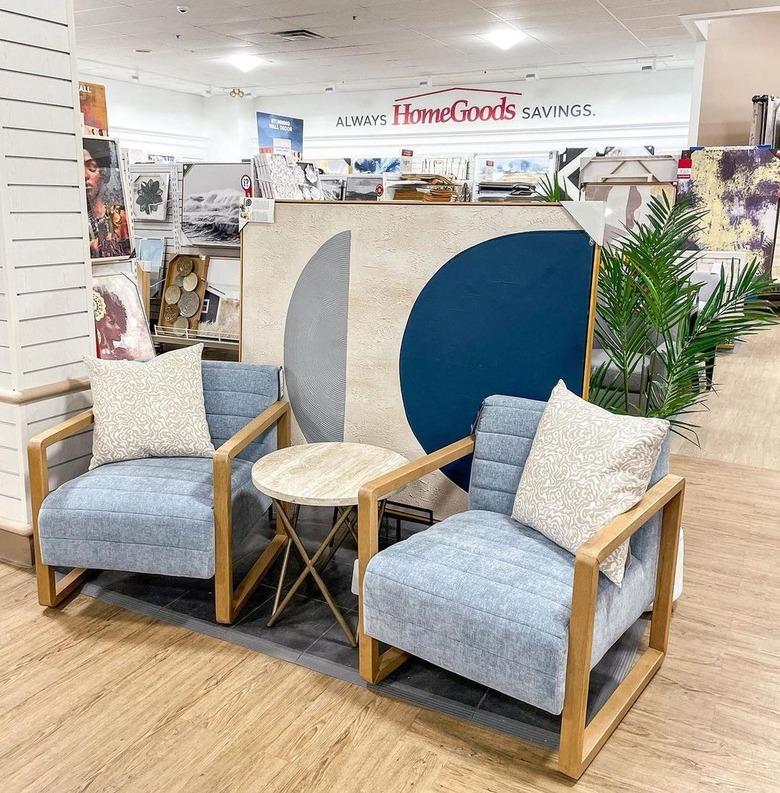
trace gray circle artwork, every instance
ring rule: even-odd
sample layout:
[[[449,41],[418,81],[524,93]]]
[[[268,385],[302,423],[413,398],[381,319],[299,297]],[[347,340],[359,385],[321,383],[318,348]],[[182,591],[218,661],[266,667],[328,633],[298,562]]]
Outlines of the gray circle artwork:
[[[344,231],[328,239],[312,257],[299,276],[289,303],[284,336],[284,364],[288,396],[298,423],[307,442],[344,441],[346,389],[347,319],[348,309],[351,232]]]
[[[180,313],[187,318],[194,316],[198,310],[200,303],[198,295],[192,292],[186,292],[185,290],[182,294],[178,303]]]
[[[184,277],[182,287],[185,291],[192,292],[197,288],[199,281],[198,274],[192,272]]]

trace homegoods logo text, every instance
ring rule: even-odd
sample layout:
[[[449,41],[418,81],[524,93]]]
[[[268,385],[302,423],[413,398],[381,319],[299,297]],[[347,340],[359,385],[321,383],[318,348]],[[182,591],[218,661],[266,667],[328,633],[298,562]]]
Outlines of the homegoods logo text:
[[[499,123],[520,119],[530,121],[572,118],[573,119],[594,117],[595,113],[590,103],[518,105],[521,92],[493,89],[471,88],[447,88],[393,100],[391,113],[342,115],[337,117],[336,126],[345,128],[451,124],[482,122]]]
[[[489,89],[473,89],[453,88],[397,99],[393,105],[393,125],[406,125],[474,122],[481,121],[489,121],[500,122],[514,119],[517,114],[515,101],[510,101],[510,96],[522,96],[519,92],[501,92]],[[462,96],[443,106],[425,107],[425,101],[420,103],[413,101],[438,94],[450,93],[454,91],[494,95],[487,101],[481,96],[477,102]]]

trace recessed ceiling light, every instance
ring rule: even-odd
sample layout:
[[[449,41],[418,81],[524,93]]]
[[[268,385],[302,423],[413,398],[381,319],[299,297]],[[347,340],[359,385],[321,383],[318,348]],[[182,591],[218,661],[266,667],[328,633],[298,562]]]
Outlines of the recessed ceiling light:
[[[480,36],[501,50],[509,50],[526,37],[524,33],[516,28],[505,26]]]
[[[148,54],[152,52],[152,50],[151,49],[141,48],[137,48],[136,50],[135,48],[135,53],[144,54]]]
[[[247,53],[237,53],[226,58],[225,60],[236,68],[245,73],[253,70],[265,62],[262,59],[255,55]]]

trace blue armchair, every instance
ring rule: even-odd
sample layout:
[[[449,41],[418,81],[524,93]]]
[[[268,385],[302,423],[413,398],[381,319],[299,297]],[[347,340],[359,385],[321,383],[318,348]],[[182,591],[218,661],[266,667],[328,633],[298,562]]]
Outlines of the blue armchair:
[[[38,593],[41,605],[57,606],[81,584],[88,569],[107,569],[207,579],[215,577],[215,612],[219,622],[231,623],[284,547],[285,536],[277,533],[241,583],[234,588],[232,549],[234,540],[250,532],[270,506],[270,499],[252,487],[251,464],[273,449],[290,444],[289,404],[279,399],[279,371],[276,367],[251,364],[204,361],[202,367],[205,406],[211,438],[217,451],[213,458],[146,458],[102,465],[48,492],[47,448],[56,442],[88,429],[94,420],[90,409],[31,439],[28,446]],[[58,582],[55,577],[55,567],[69,567],[73,570]]]
[[[484,401],[474,436],[466,438],[363,486],[359,498],[360,674],[374,684],[395,669],[411,654],[554,714],[562,714],[559,765],[564,774],[578,779],[661,664],[666,652],[684,481],[667,473],[668,452],[660,458],[645,497],[635,507],[611,521],[573,555],[511,517],[515,494],[545,403],[496,395]],[[393,491],[470,453],[474,454],[469,493],[469,509],[378,553],[378,502]],[[591,668],[655,600],[649,647],[601,711],[586,725],[587,694]],[[631,555],[621,588],[599,573],[599,563],[630,536]],[[380,654],[379,641],[392,647]]]

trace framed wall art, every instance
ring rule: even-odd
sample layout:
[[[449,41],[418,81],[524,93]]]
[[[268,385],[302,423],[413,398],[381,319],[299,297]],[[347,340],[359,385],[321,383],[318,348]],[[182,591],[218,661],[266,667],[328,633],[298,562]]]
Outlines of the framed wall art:
[[[96,335],[96,353],[98,358],[109,360],[123,360],[146,361],[156,357],[148,323],[137,287],[133,280],[124,273],[111,273],[93,277],[93,307]]]
[[[167,218],[168,209],[169,173],[163,172],[157,174],[146,174],[134,176],[131,187],[132,207],[133,218],[139,220],[148,220],[163,221]]]
[[[105,85],[86,82],[79,82],[79,97],[83,131],[85,135],[108,137],[108,122]]]
[[[190,245],[227,246],[236,246],[240,245],[239,218],[241,203],[246,194],[242,182],[251,184],[252,162],[228,163],[184,163],[183,168],[181,231]]]
[[[702,231],[695,240],[691,240],[691,247],[700,250],[713,250],[750,251],[761,262],[763,270],[768,274],[772,272],[778,221],[778,198],[780,194],[780,152],[766,147],[727,147],[693,150],[691,177],[678,183],[678,196],[687,196],[695,206],[710,209],[702,220]]]
[[[128,191],[121,164],[118,142],[110,138],[84,136],[83,143],[84,177],[89,226],[89,238],[90,256],[93,263],[131,257],[133,250],[133,238],[132,219],[128,211]]]
[[[585,184],[582,190],[582,197],[587,201],[603,201],[608,209],[604,239],[605,243],[616,244],[626,232],[633,230],[637,224],[647,222],[649,205],[652,198],[665,195],[670,204],[675,204],[676,186],[672,183],[604,183]]]
[[[352,166],[352,173],[368,175],[368,174],[401,173],[401,161],[400,157],[359,157],[353,159]]]

